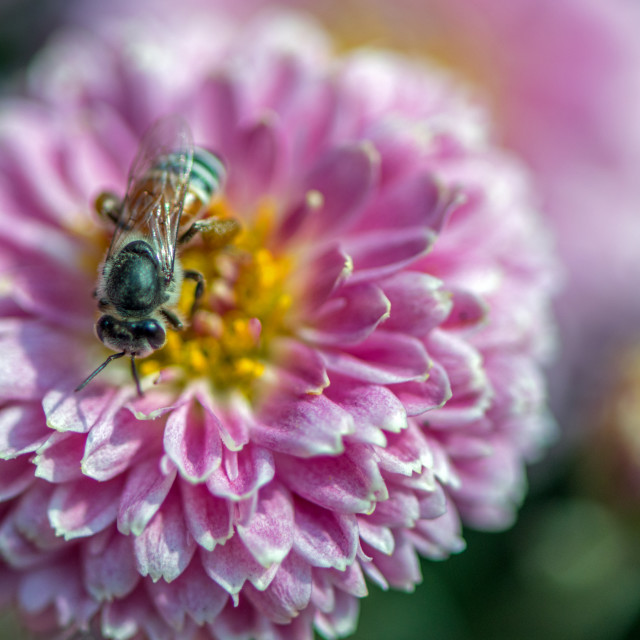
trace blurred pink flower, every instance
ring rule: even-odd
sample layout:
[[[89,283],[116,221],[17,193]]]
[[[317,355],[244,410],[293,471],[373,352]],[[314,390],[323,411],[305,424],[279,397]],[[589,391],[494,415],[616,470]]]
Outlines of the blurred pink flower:
[[[0,540],[5,590],[35,629],[82,628],[93,620],[106,638],[312,638],[312,627],[327,638],[347,635],[356,626],[357,598],[366,595],[365,574],[378,585],[409,590],[420,580],[417,554],[438,559],[462,550],[461,522],[486,529],[508,526],[525,490],[524,463],[538,455],[551,434],[540,367],[552,349],[548,307],[557,276],[525,172],[516,160],[493,147],[484,111],[445,74],[386,52],[370,50],[335,58],[323,32],[299,18],[277,16],[237,29],[218,17],[181,15],[169,27],[147,21],[116,24],[103,38],[81,32],[67,32],[46,50],[30,75],[32,97],[3,103],[0,118],[0,315],[0,437],[2,514]],[[140,363],[146,395],[138,399],[126,368],[115,363],[80,394],[71,391],[105,355],[93,334],[95,272],[108,239],[86,204],[104,187],[123,191],[126,172],[142,130],[169,111],[184,114],[198,144],[218,150],[226,160],[230,180],[217,212],[240,219],[244,231],[225,249],[199,238],[181,256],[208,276],[207,294],[188,331],[172,335],[166,347]]]
[[[476,0],[402,0],[392,3],[381,0],[292,0],[319,13],[350,44],[373,41],[429,56],[472,81],[489,103],[498,142],[515,151],[531,166],[536,189],[543,199],[542,209],[556,235],[558,252],[565,267],[566,282],[558,302],[561,355],[555,363],[551,393],[565,424],[567,419],[583,426],[590,413],[594,396],[612,374],[606,363],[614,349],[637,336],[640,325],[640,297],[629,293],[628,282],[640,279],[640,181],[637,176],[640,165],[640,41],[637,36],[640,25],[640,10],[637,3],[620,0],[605,3],[594,0]]]

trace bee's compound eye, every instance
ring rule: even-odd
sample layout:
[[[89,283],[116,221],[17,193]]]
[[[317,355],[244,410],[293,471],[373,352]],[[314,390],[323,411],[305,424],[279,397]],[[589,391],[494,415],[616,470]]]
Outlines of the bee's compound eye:
[[[115,323],[115,320],[112,316],[106,315],[101,316],[96,325],[96,332],[99,339],[103,342],[105,341],[105,337],[113,334],[113,331]]]
[[[150,319],[140,322],[140,334],[144,336],[148,341],[150,346],[154,349],[158,349],[164,345],[166,335],[164,330],[156,320]]]

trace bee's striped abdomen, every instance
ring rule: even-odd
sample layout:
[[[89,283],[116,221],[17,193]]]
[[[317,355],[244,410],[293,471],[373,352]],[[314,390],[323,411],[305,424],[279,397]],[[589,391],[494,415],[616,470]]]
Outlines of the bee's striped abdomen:
[[[190,177],[189,190],[203,202],[207,203],[221,191],[226,177],[226,169],[219,157],[197,146],[194,150],[193,163]]]

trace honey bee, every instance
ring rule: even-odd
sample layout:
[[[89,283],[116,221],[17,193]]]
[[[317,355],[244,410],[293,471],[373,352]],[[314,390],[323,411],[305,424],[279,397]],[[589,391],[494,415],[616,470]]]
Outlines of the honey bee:
[[[96,201],[96,209],[99,215],[116,223],[110,246],[100,267],[95,295],[101,315],[95,325],[95,334],[104,345],[117,352],[111,355],[86,378],[74,391],[80,391],[114,359],[130,356],[131,370],[138,394],[143,395],[134,358],[144,358],[165,344],[167,326],[175,330],[183,329],[183,322],[175,309],[180,298],[183,281],[186,277],[196,281],[194,308],[204,291],[204,278],[198,271],[182,269],[176,249],[190,240],[199,231],[209,231],[219,234],[227,242],[239,229],[238,221],[211,217],[197,218],[222,190],[226,175],[224,164],[216,155],[194,145],[188,125],[181,118],[169,117],[158,121],[143,137],[129,173],[126,194],[123,200],[108,192],[101,194]],[[181,225],[183,218],[191,222],[185,230]]]

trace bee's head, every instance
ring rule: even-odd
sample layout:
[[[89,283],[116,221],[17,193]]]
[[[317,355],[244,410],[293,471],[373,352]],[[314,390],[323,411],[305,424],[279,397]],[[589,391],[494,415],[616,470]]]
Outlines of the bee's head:
[[[122,320],[110,315],[102,315],[96,324],[96,335],[106,346],[116,351],[122,351],[140,357],[145,357],[165,344],[166,333],[162,325],[155,318],[148,318],[140,320]]]

